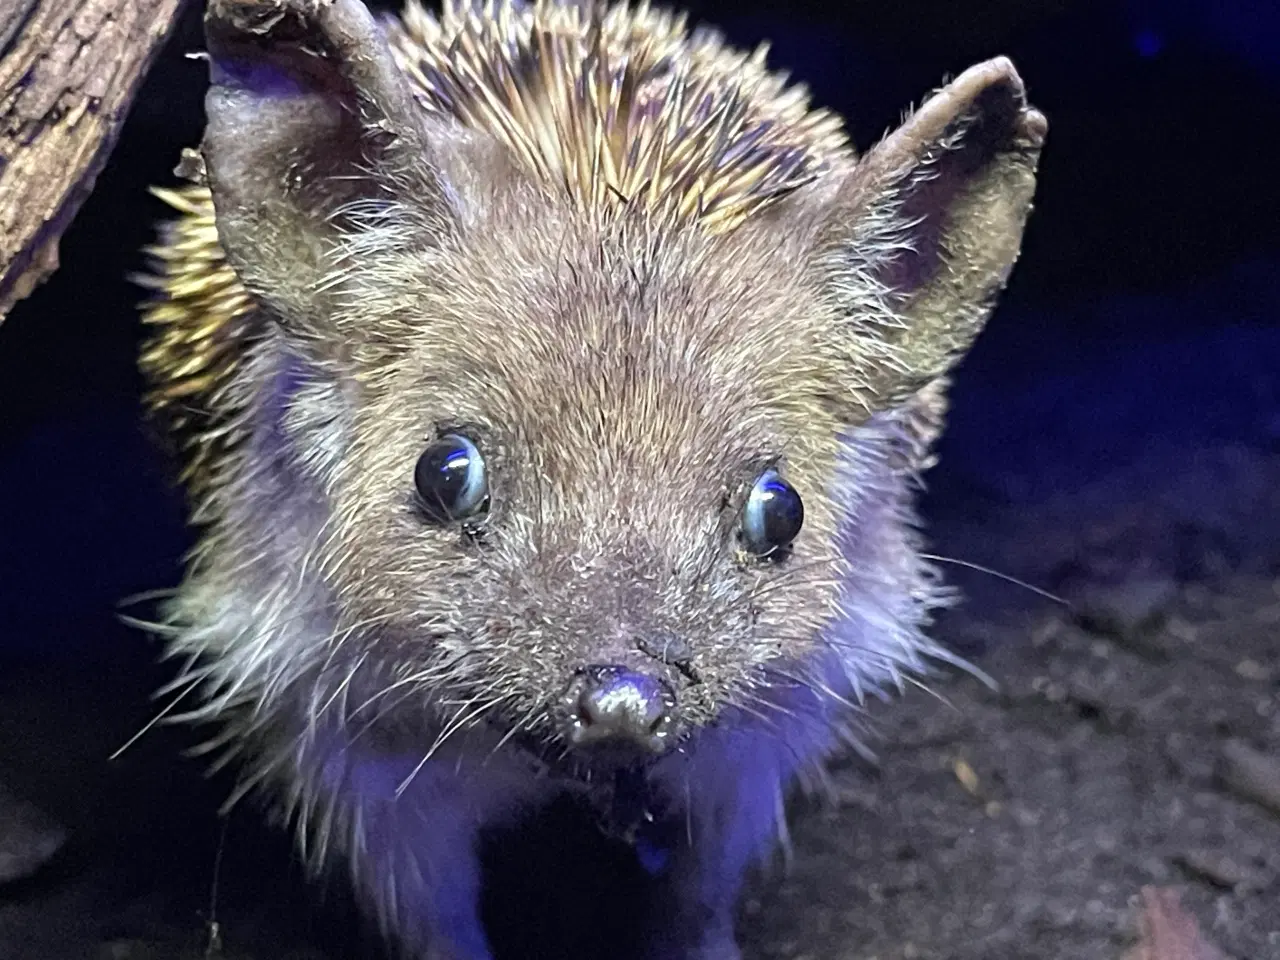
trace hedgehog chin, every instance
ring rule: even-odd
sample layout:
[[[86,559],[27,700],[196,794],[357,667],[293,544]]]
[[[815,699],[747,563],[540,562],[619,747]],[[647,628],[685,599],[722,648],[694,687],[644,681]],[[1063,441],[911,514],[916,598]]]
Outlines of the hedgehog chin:
[[[583,745],[570,743],[569,748],[571,761],[574,765],[596,771],[613,773],[621,770],[645,768],[657,762],[670,753],[674,742],[673,738],[664,738],[660,741],[640,742],[631,740],[603,741]]]
[[[552,730],[528,731],[507,738],[511,748],[537,760],[544,766],[545,773],[553,778],[591,787],[627,772],[642,775],[676,753],[687,738],[689,732],[682,729],[678,734],[664,738],[659,744],[649,745],[626,740],[592,742],[588,744],[574,743],[563,727]]]

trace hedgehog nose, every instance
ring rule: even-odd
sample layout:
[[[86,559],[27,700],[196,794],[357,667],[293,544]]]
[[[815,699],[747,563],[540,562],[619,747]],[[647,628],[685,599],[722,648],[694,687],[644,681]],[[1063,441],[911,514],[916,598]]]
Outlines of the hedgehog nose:
[[[670,738],[674,697],[669,686],[656,678],[616,666],[591,666],[581,672],[570,689],[569,697],[573,710],[569,731],[571,741],[576,746],[605,742],[615,743],[626,742],[641,746],[655,753],[663,750]]]

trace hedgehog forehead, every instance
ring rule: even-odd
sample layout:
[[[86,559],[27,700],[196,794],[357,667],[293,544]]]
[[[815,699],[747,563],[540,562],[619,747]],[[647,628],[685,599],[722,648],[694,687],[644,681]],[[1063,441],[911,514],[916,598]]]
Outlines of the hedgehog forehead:
[[[373,416],[407,421],[404,430],[421,437],[423,426],[474,425],[536,454],[540,469],[569,483],[617,483],[622,477],[705,487],[780,453],[784,439],[818,426],[815,417],[799,418],[776,399],[793,390],[812,352],[809,295],[770,230],[753,242],[749,231],[713,237],[695,228],[649,232],[642,221],[605,227],[575,217],[557,220],[553,210],[524,209],[531,223],[481,227],[456,255],[425,266],[413,263],[379,271],[380,283],[400,276],[397,338],[411,345],[397,372],[373,398]]]
[[[740,230],[729,236],[712,236],[694,227],[675,230],[656,227],[642,217],[603,225],[529,206],[513,216],[501,212],[475,231],[458,255],[425,268],[413,266],[399,272],[407,278],[417,365],[446,379],[453,375],[505,384],[523,403],[557,409],[589,405],[594,410],[641,414],[648,408],[711,407],[719,416],[793,387],[820,340],[822,306],[797,263],[793,239],[781,231]]]

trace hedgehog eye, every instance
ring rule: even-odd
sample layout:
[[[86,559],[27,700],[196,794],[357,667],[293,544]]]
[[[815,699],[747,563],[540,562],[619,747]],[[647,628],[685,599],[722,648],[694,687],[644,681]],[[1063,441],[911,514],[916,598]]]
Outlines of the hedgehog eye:
[[[741,538],[748,551],[758,556],[766,556],[791,543],[799,533],[804,519],[803,503],[798,493],[771,468],[758,478],[749,495],[743,514]]]
[[[414,473],[415,484],[420,497],[422,506],[432,521],[441,524],[466,518],[480,511],[487,503],[488,493],[487,472],[483,458],[474,443],[465,437],[457,434],[447,434],[428,446],[418,459]]]

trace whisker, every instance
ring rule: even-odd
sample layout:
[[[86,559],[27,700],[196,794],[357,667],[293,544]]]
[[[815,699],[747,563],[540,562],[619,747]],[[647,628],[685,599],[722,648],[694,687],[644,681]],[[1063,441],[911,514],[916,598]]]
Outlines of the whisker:
[[[733,703],[734,707],[741,710],[769,727],[776,729],[776,721],[745,701],[738,700]],[[750,703],[758,706],[772,708],[784,712],[776,705],[752,695]]]
[[[525,715],[515,722],[507,732],[499,741],[490,752],[490,757],[495,755],[527,724],[532,724],[536,717],[541,711],[541,707],[533,707],[528,710]]]
[[[149,634],[160,636],[175,637],[181,634],[183,628],[174,624],[148,620],[121,613],[116,615],[116,619],[121,623]]]
[[[455,665],[474,652],[467,650],[445,661],[397,680],[375,693],[359,705],[348,717],[353,718],[380,699],[395,690],[405,686],[419,685],[447,678]],[[375,721],[385,714],[375,716]],[[413,694],[411,689],[406,696]]]
[[[483,704],[465,716],[461,715],[479,698],[477,697],[463,704],[413,770],[397,788],[394,795],[399,798],[416,777],[421,770],[447,741],[459,730],[475,719],[497,706],[501,702],[500,698]]]
[[[974,562],[959,559],[930,553],[921,553],[921,558],[928,561],[946,563],[989,575],[996,578],[1026,589],[1035,594],[1070,609],[1071,604],[1064,598],[1049,591],[1012,576]]]
[[[328,709],[346,690],[369,655],[366,650],[356,659],[341,682],[325,702],[320,706],[319,710],[314,711],[310,719],[310,724],[312,728],[316,727]]]
[[[354,743],[364,736],[374,727],[389,713],[397,708],[405,701],[420,691],[416,688],[410,688],[386,705],[371,718],[352,735],[350,742]],[[370,702],[378,698],[371,698]],[[354,712],[351,717],[354,718]]]
[[[812,690],[816,690],[850,710],[861,710],[862,705],[850,700],[833,689],[829,684],[817,677],[809,677],[782,671],[777,671],[779,675]]]
[[[169,588],[162,588],[139,592],[120,599],[116,604],[117,609],[136,605],[154,600],[170,598],[180,593],[181,587],[171,587]]]
[[[196,677],[189,684],[186,689],[181,692],[165,707],[122,745],[109,756],[109,761],[115,761],[129,748],[173,711],[177,705],[201,684],[203,677]]]

